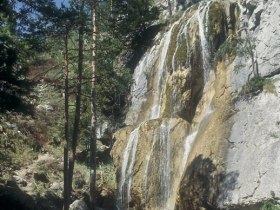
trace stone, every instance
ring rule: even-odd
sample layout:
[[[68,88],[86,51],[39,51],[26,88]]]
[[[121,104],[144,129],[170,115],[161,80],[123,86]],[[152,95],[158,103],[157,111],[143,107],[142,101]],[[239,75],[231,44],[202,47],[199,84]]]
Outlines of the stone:
[[[89,210],[89,209],[86,204],[84,200],[82,199],[80,200],[75,200],[70,206],[70,210]]]
[[[13,178],[17,184],[18,184],[25,187],[26,185],[27,187],[27,183],[26,179],[22,178],[24,177],[14,175]]]
[[[40,111],[50,112],[55,110],[54,109],[50,104],[41,104],[37,106],[36,105],[36,109]]]
[[[58,190],[62,190],[61,185],[60,183],[55,182],[50,184],[50,188],[48,189],[56,191]]]

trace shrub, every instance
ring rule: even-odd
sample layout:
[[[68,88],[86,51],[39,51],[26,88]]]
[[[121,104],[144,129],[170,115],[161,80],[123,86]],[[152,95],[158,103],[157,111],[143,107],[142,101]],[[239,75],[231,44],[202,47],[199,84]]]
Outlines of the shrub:
[[[249,80],[242,88],[240,92],[240,96],[252,96],[257,95],[261,92],[262,92],[264,84],[265,84],[265,79],[263,77],[257,76]]]
[[[260,209],[261,210],[280,210],[280,205],[275,203],[276,202],[270,201],[266,201]]]

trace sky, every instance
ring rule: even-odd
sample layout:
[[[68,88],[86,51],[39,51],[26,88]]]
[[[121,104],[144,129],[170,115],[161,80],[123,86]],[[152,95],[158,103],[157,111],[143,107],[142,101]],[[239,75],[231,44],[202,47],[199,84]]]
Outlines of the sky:
[[[67,5],[68,0],[55,0],[57,6],[59,7],[60,6],[62,2],[66,5]]]

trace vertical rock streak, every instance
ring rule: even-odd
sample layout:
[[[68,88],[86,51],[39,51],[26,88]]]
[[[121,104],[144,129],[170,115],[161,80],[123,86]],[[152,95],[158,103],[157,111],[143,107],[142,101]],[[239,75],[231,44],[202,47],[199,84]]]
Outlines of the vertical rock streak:
[[[129,207],[130,191],[133,175],[133,168],[135,161],[135,157],[137,149],[138,142],[139,136],[139,127],[132,131],[129,137],[127,145],[124,152],[123,160],[121,168],[121,174],[119,188],[120,204],[119,204],[121,208],[126,209],[126,207]]]

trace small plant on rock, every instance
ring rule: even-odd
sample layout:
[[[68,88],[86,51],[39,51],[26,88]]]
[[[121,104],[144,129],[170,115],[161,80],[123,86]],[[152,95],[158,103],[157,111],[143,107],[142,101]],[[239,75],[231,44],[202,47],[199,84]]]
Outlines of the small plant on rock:
[[[275,203],[275,202],[270,201],[266,201],[260,209],[261,210],[280,210],[280,205]]]

